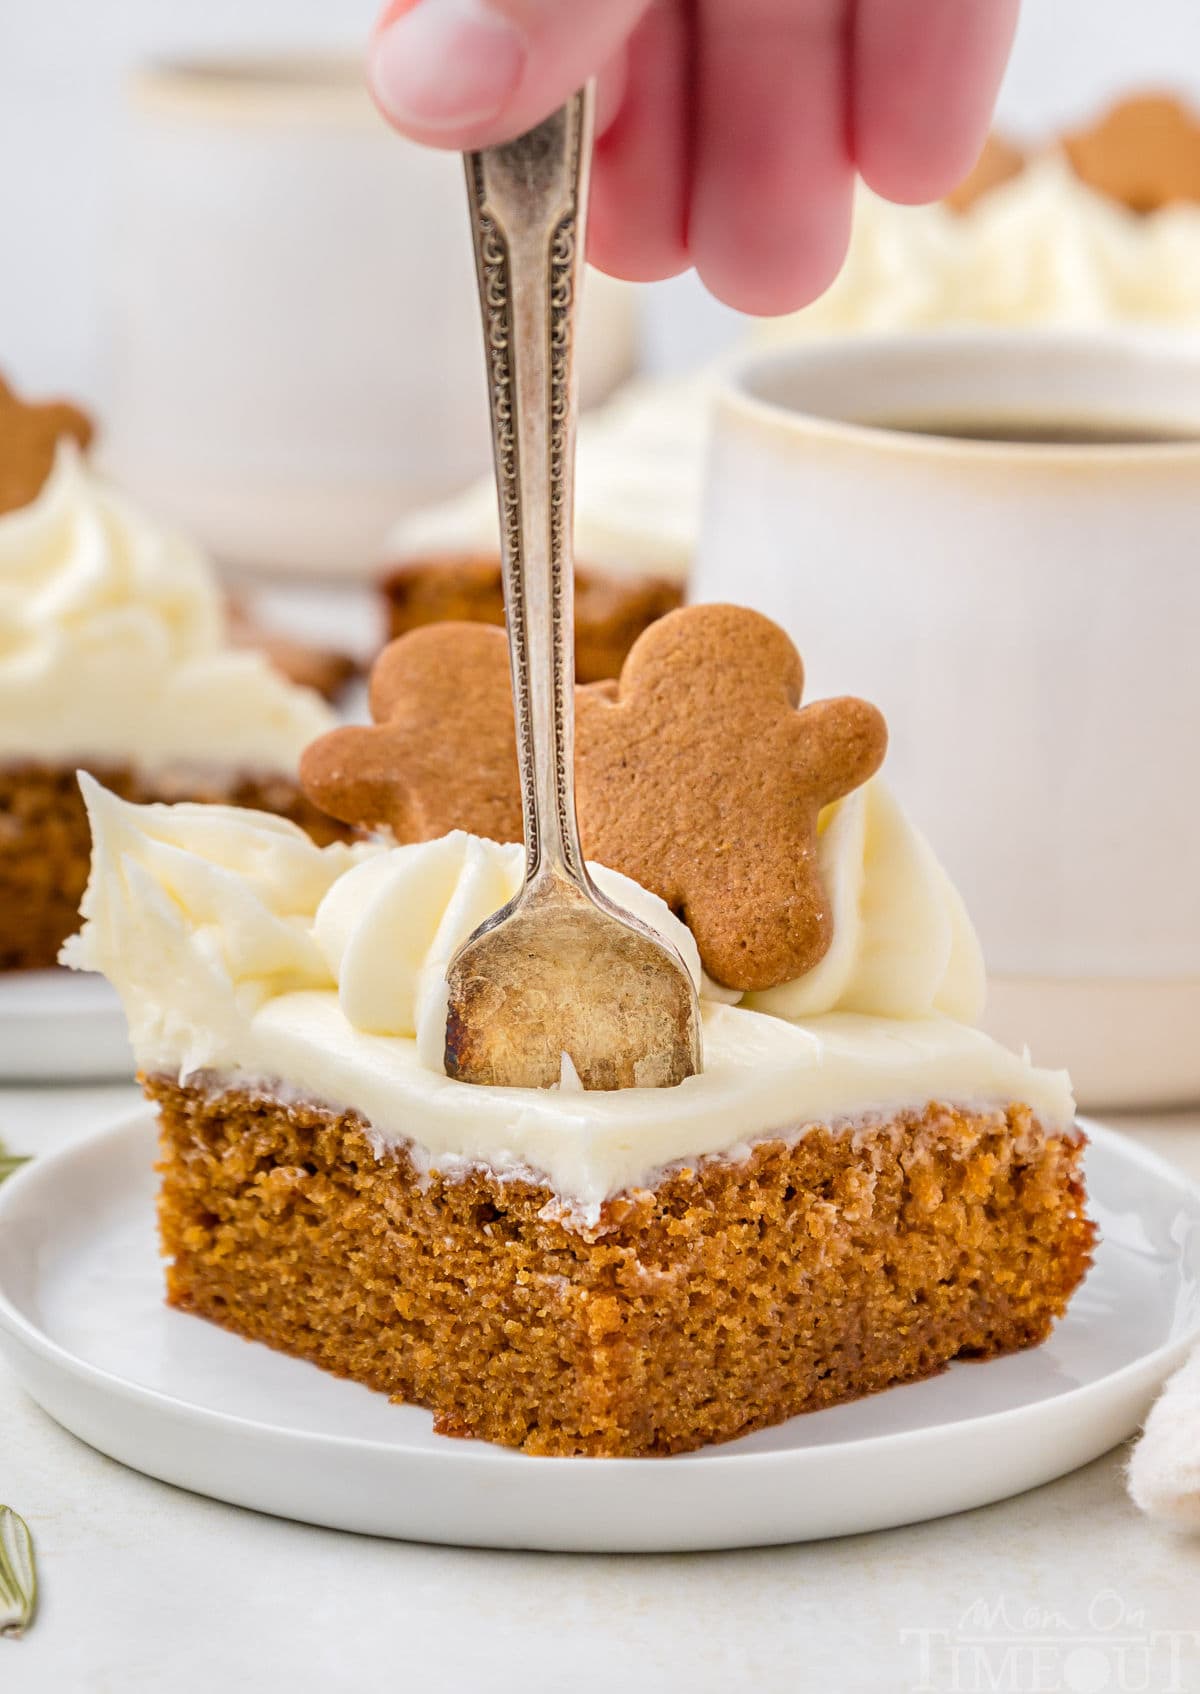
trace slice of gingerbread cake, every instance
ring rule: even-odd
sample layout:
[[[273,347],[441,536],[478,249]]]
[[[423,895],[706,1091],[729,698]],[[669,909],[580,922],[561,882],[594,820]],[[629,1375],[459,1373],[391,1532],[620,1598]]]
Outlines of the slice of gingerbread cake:
[[[502,627],[505,621],[500,553],[437,554],[406,559],[391,565],[381,583],[389,637],[397,638],[418,628],[445,622],[475,622]],[[682,603],[682,586],[660,577],[577,567],[574,574],[575,664],[577,678],[585,684],[616,677],[636,638],[654,621]]]
[[[508,666],[503,635],[478,627],[456,690],[430,683],[452,660],[453,632],[425,630],[392,646],[374,677],[375,724],[319,741],[304,763],[310,793],[346,820],[389,829],[395,841],[319,847],[286,821],[223,808],[130,804],[88,782],[94,849],[82,933],[67,945],[67,962],[105,972],[119,989],[161,1134],[160,1222],[172,1305],[434,1413],[436,1429],[545,1454],[673,1454],[1045,1339],[1087,1270],[1092,1245],[1069,1079],[1005,1050],[976,1028],[985,979],[978,944],[954,887],[879,775],[883,722],[861,701],[801,702],[802,666],[781,630],[735,607],[673,612],[642,635],[618,684],[580,691],[577,719],[580,824],[599,887],[677,946],[700,987],[704,1070],[675,1088],[583,1092],[565,1055],[560,1084],[546,1090],[479,1088],[445,1073],[446,966],[460,942],[516,890],[524,871],[510,722],[501,709]]]
[[[305,744],[334,725],[337,717],[314,690],[287,682],[259,652],[234,651],[227,638],[222,596],[209,564],[194,545],[155,522],[101,477],[85,457],[92,426],[82,413],[67,404],[26,404],[0,382],[0,970],[51,967],[63,941],[75,927],[89,864],[89,829],[74,773],[83,766],[129,800],[212,800],[264,809],[292,818],[324,842],[346,833],[310,803],[297,784],[297,764]]]
[[[633,642],[653,621],[681,604],[695,546],[695,515],[699,507],[710,397],[708,380],[690,378],[629,383],[606,405],[580,418],[574,512],[576,677],[586,683],[616,677]],[[494,479],[490,472],[466,490],[400,518],[389,535],[381,583],[388,633],[393,639],[430,624],[446,621],[504,624],[499,528]]]

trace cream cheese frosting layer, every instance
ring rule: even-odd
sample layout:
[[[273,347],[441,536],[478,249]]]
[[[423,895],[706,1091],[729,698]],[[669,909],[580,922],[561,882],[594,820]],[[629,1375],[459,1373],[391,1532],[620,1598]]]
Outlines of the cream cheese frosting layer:
[[[337,718],[315,692],[288,682],[258,653],[226,649],[221,592],[204,557],[190,542],[153,522],[91,470],[73,442],[60,442],[51,476],[33,503],[0,517],[0,758],[96,761],[135,765],[144,771],[189,764],[291,774],[306,744],[333,726]]]
[[[220,806],[130,806],[83,778],[94,835],[93,872],[83,904],[84,928],[64,949],[64,963],[105,973],[121,993],[140,1069],[185,1077],[205,1073],[265,1084],[366,1117],[380,1147],[411,1142],[418,1162],[447,1172],[476,1165],[545,1179],[566,1205],[594,1218],[606,1197],[649,1181],[661,1169],[818,1121],[854,1120],[938,1100],[974,1106],[1027,1102],[1048,1129],[1069,1124],[1074,1110],[1066,1074],[1036,1069],[960,1019],[978,1005],[978,947],[939,866],[878,782],[828,810],[820,845],[843,930],[841,951],[816,983],[786,985],[774,1013],[736,1004],[701,978],[705,1071],[675,1089],[598,1092],[478,1088],[451,1080],[442,1071],[446,962],[460,940],[516,887],[522,852],[457,833],[435,842],[391,849],[376,844],[319,848],[285,820]],[[699,977],[692,936],[656,897],[603,867],[594,867],[600,884],[673,942]],[[907,924],[932,922],[939,939],[913,965]],[[789,988],[804,1014],[783,1013]]]

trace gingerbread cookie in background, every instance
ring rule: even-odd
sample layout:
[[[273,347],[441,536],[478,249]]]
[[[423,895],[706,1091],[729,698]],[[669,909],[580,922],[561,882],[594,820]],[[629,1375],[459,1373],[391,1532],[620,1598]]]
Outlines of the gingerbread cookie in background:
[[[20,509],[35,500],[50,476],[60,438],[74,439],[83,450],[90,445],[94,431],[91,419],[80,408],[63,401],[31,402],[22,400],[0,376],[0,514]]]
[[[734,606],[705,605],[679,609],[652,625],[635,644],[619,680],[578,689],[576,712],[577,803],[584,854],[656,892],[690,926],[709,976],[735,990],[765,989],[801,976],[825,956],[832,934],[828,900],[816,865],[819,812],[873,776],[886,749],[886,726],[875,708],[852,698],[800,705],[804,667],[785,632],[756,612]],[[336,730],[306,750],[301,780],[313,802],[348,824],[388,828],[400,843],[432,839],[458,827],[500,841],[520,840],[522,831],[506,641],[500,631],[464,624],[431,626],[391,644],[376,666],[370,690],[374,727]]]
[[[1200,122],[1190,107],[1180,100],[1165,94],[1145,94],[1128,98],[1115,105],[1093,126],[1064,136],[1062,145],[1078,178],[1093,188],[1137,212],[1149,213],[1179,203],[1200,203]]]
[[[1060,152],[1075,178],[1093,191],[1133,212],[1147,214],[1180,204],[1200,204],[1200,120],[1187,102],[1166,93],[1141,93],[1120,100],[1089,125],[1065,133],[1041,152],[1023,148],[997,131],[990,136],[973,170],[945,199],[945,205],[957,213],[967,213],[990,194]]]

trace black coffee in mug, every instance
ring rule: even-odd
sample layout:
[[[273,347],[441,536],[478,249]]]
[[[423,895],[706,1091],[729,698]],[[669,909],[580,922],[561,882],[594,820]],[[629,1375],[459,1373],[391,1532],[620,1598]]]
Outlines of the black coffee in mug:
[[[1050,417],[929,417],[916,418],[860,418],[865,425],[906,434],[984,442],[1061,446],[1136,446],[1200,442],[1200,431],[1179,425],[1141,420],[1123,422],[1118,419],[1071,419]]]

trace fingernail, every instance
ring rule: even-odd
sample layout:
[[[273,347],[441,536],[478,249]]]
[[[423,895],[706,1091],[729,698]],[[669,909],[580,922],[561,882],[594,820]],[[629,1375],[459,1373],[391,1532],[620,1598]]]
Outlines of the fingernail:
[[[527,49],[516,26],[482,0],[418,0],[413,7],[390,23],[375,39],[370,53],[369,74],[373,95],[387,115],[401,127],[450,130],[466,123],[483,122],[499,113],[515,91],[524,69]]]

